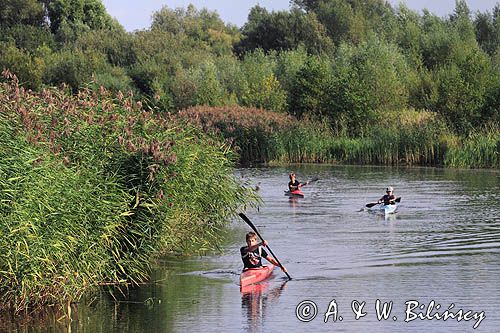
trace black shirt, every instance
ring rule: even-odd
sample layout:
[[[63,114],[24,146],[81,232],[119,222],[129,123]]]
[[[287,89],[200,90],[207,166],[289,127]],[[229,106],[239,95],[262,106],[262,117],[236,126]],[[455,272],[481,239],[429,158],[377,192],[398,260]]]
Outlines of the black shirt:
[[[386,195],[388,194],[384,195],[382,199],[384,203],[384,205],[385,205],[393,204],[394,203],[390,201],[396,199],[395,195],[391,194],[392,195]]]
[[[292,183],[292,181],[291,181],[288,183],[289,191],[293,191],[298,189],[300,184],[301,183],[297,180],[294,180],[296,181]],[[296,187],[292,190],[292,186]]]
[[[267,252],[265,250],[262,246],[258,246],[255,250],[249,252],[247,246],[243,246],[245,247],[241,247],[240,251],[242,259],[244,265],[244,269],[251,268],[257,268],[262,266],[262,262],[261,259],[263,258],[267,258],[268,256]]]

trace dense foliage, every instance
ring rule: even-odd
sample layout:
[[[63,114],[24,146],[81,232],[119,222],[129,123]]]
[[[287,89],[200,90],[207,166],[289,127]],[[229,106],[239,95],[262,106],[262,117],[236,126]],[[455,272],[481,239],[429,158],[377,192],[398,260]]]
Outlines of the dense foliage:
[[[68,90],[44,89],[37,93],[20,88],[14,76],[11,83],[0,85],[0,239],[0,292],[3,296],[0,309],[7,308],[19,311],[34,306],[78,300],[84,291],[103,283],[137,283],[146,279],[151,258],[161,253],[177,250],[210,249],[216,247],[217,234],[241,205],[254,195],[232,177],[232,154],[222,143],[205,144],[211,140],[194,128],[148,111],[138,102],[134,102],[132,96],[112,95],[107,91],[80,90],[75,96]]]
[[[487,124],[497,125],[499,121],[500,62],[500,4],[485,13],[471,13],[464,0],[457,0],[454,12],[442,19],[425,10],[422,15],[401,5],[395,9],[383,0],[294,0],[289,11],[270,12],[259,6],[252,8],[242,29],[223,22],[216,13],[193,7],[172,9],[165,7],[154,13],[150,29],[128,33],[109,17],[99,0],[59,0],[55,1],[29,0],[3,0],[1,8],[0,67],[8,68],[18,76],[22,84],[33,89],[66,83],[75,91],[92,80],[112,91],[133,91],[135,96],[152,107],[171,112],[197,105],[219,106],[234,105],[262,108],[328,122],[335,133],[355,138],[370,135],[372,125],[397,110],[410,109],[434,112],[444,118],[448,128],[455,134],[466,136]]]
[[[382,119],[372,128],[369,136],[354,138],[335,135],[328,124],[308,119],[299,120],[295,117],[261,109],[236,107],[194,107],[181,111],[176,115],[177,119],[200,128],[211,136],[225,139],[239,154],[241,164],[256,163],[339,163],[388,164],[415,164],[436,166],[467,167],[500,167],[500,160],[498,152],[500,145],[500,132],[498,128],[486,128],[465,138],[450,134],[442,118],[431,112],[418,112],[414,110],[401,110],[388,119]]]

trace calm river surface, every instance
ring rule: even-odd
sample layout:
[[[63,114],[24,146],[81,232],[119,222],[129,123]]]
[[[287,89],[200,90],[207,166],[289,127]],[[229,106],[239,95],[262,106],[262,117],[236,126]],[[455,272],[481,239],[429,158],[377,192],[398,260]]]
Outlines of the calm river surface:
[[[286,266],[293,280],[287,282],[282,272],[276,269],[272,278],[251,293],[241,294],[238,283],[241,262],[238,249],[245,243],[245,233],[251,229],[241,220],[234,221],[227,244],[220,253],[202,257],[164,259],[154,271],[155,283],[130,292],[128,301],[116,304],[105,297],[91,307],[79,306],[78,319],[66,330],[75,332],[360,332],[498,332],[500,324],[500,172],[488,170],[449,170],[445,169],[300,165],[286,168],[280,167],[237,170],[238,177],[259,185],[263,203],[258,209],[247,209],[246,214],[255,224],[281,262]],[[396,195],[403,198],[395,216],[386,217],[361,210],[365,204],[377,200],[389,185],[394,187]],[[305,198],[293,199],[284,196],[289,170],[295,171],[300,182],[317,177],[321,179],[303,188]],[[376,302],[392,304],[392,311],[387,319],[377,320]],[[460,308],[463,312],[462,319],[436,320],[446,311],[459,315]],[[436,302],[429,315],[434,319],[404,321],[420,314],[424,317],[432,301]],[[365,315],[357,320],[351,306],[354,302]],[[324,321],[328,309],[337,311],[337,319],[333,313]],[[415,302],[424,307],[407,311]],[[62,328],[54,324],[50,329],[58,331]],[[297,319],[297,309],[300,316],[309,323]]]

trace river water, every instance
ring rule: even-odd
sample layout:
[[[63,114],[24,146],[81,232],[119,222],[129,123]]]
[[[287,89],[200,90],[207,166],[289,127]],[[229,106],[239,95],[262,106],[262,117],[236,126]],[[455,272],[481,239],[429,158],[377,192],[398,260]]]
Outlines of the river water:
[[[447,169],[309,165],[290,167],[239,169],[236,176],[258,185],[263,202],[258,209],[249,209],[244,213],[252,220],[293,279],[289,282],[278,268],[269,280],[246,293],[241,293],[238,284],[242,266],[238,249],[245,244],[245,233],[251,229],[241,220],[234,220],[226,244],[220,253],[199,257],[162,259],[153,273],[155,283],[130,291],[126,301],[114,303],[106,296],[91,306],[78,306],[78,319],[64,329],[55,321],[50,331],[95,332],[331,332],[498,332],[500,322],[500,172],[489,170],[451,170]],[[389,185],[394,187],[396,195],[402,198],[397,214],[386,216],[366,211],[365,204],[377,200]],[[303,187],[305,198],[289,198],[284,196],[290,168],[296,172],[299,182],[318,177],[318,181]],[[387,312],[387,318],[378,318],[385,304]],[[19,331],[26,331],[26,326],[17,326]]]

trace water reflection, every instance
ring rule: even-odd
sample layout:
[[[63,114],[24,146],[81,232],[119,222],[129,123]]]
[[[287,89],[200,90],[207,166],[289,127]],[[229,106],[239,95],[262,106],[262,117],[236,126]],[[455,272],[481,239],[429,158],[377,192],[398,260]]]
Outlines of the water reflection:
[[[398,219],[399,213],[399,211],[394,213],[389,214],[385,214],[384,211],[378,210],[372,210],[368,209],[367,212],[371,215],[373,216],[376,221],[396,221],[394,220]]]
[[[72,303],[64,307],[46,307],[34,314],[29,312],[11,313],[0,312],[0,332],[12,332],[25,333],[41,331],[50,331],[64,333],[78,332],[77,325],[79,319],[78,308],[78,304]],[[33,326],[38,329],[34,331]]]
[[[269,304],[278,299],[281,295],[286,286],[288,280],[272,288],[270,282],[265,282],[253,285],[245,286],[240,289],[241,295],[241,304],[244,315],[246,315],[246,319],[248,327],[248,331],[253,332],[259,331],[260,328],[266,317],[266,310]]]
[[[298,207],[299,203],[299,198],[295,197],[290,197],[289,200],[289,206],[294,209]]]

